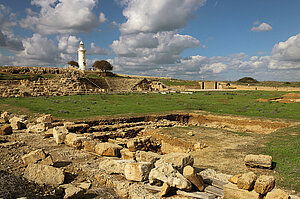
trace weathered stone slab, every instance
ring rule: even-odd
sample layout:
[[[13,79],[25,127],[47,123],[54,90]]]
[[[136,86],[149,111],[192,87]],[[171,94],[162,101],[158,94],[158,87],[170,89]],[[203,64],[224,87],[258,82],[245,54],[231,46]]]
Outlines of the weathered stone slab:
[[[246,173],[242,174],[242,176],[238,178],[237,185],[239,189],[242,189],[249,190],[253,189],[254,184],[256,179],[257,179],[257,176],[252,172],[248,172],[250,173]]]
[[[29,164],[24,173],[24,177],[30,181],[33,181],[39,184],[44,185],[42,184],[57,186],[63,183],[64,181],[65,176],[63,170],[61,169],[50,166],[38,164]]]
[[[261,175],[256,181],[255,184],[254,189],[256,192],[261,194],[265,194],[273,189],[275,185],[275,178],[272,176]]]
[[[129,149],[125,148],[124,148],[120,151],[121,157],[122,159],[127,160],[134,160],[135,158],[135,152],[131,152]]]
[[[46,114],[48,115],[44,115],[36,119],[36,122],[39,123],[52,123],[53,121],[53,116],[52,118],[51,114]]]
[[[113,143],[98,143],[95,147],[95,152],[100,155],[104,156],[115,157],[119,157],[120,155],[120,151],[122,148],[121,146]]]
[[[254,191],[250,191],[242,189],[239,189],[236,184],[231,183],[229,183],[223,186],[224,190],[224,199],[260,199],[260,195]]]
[[[149,151],[137,151],[135,155],[136,160],[139,162],[150,162],[154,163],[162,157],[163,156],[156,153]]]
[[[127,160],[115,159],[107,158],[99,163],[99,168],[100,170],[104,170],[106,173],[111,174],[115,173],[116,174],[124,174],[125,172],[125,165],[129,163],[133,163],[136,161],[132,160]]]
[[[150,184],[153,184],[158,180],[166,183],[173,187],[184,190],[191,190],[192,186],[192,184],[178,171],[173,167],[171,163],[167,163],[163,161],[157,161],[155,164],[155,168],[151,170],[150,174],[149,175],[149,180]]]
[[[161,164],[157,162],[164,162],[169,163],[176,169],[181,173],[182,173],[184,167],[189,165],[192,166],[193,166],[194,160],[193,156],[187,153],[170,153],[162,156],[161,159],[156,162],[156,163]]]
[[[28,154],[24,155],[22,158],[24,165],[32,164],[37,162],[38,161],[46,158],[46,154],[43,149],[40,149],[33,151]]]
[[[70,133],[66,135],[64,142],[65,144],[72,147],[79,148],[82,146],[82,142],[87,139],[87,138],[77,135],[79,134],[72,133]]]
[[[65,192],[64,199],[77,198],[82,198],[84,194],[85,190],[81,188],[71,184],[68,184],[60,186],[62,187],[66,190],[63,191]]]
[[[148,179],[149,175],[150,172],[153,166],[153,164],[149,162],[139,162],[137,163],[127,163],[125,166],[125,176],[127,180],[136,181],[144,181]]]
[[[272,168],[272,157],[268,155],[256,155],[250,154],[245,157],[244,161],[246,165],[251,167],[255,167],[270,168],[268,169]]]
[[[265,198],[266,199],[289,199],[289,195],[284,191],[279,189],[274,189],[270,192],[268,192]]]
[[[0,135],[9,135],[13,133],[13,131],[11,125],[5,125],[1,127],[0,130]]]
[[[192,166],[188,165],[189,166],[184,167],[183,172],[184,177],[186,178],[200,190],[198,191],[203,191],[204,189],[204,181],[201,175],[198,175],[195,171],[195,170]]]
[[[95,153],[95,147],[97,143],[95,141],[91,140],[84,140],[83,142],[84,150],[90,152]]]
[[[242,174],[238,174],[233,176],[229,179],[228,180],[228,181],[234,184],[237,184],[238,178],[242,176]]]
[[[48,125],[47,125],[44,123],[37,123],[39,124],[32,125],[28,125],[27,130],[27,132],[32,133],[41,133],[47,130],[48,129]]]

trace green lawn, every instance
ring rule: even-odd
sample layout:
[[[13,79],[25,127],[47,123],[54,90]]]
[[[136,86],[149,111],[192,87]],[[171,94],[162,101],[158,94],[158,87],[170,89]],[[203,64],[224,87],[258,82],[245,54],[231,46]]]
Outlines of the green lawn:
[[[276,183],[281,186],[294,190],[299,193],[300,189],[300,146],[299,148],[300,142],[300,125],[293,127],[282,129],[269,135],[267,138],[266,148],[263,149],[264,154],[272,155],[274,163],[276,161],[276,166],[275,171],[277,171],[276,176]]]
[[[26,108],[35,113],[49,113],[57,117],[72,118],[81,118],[93,116],[124,114],[134,114],[159,113],[176,110],[202,110],[219,113],[259,117],[278,118],[300,120],[300,103],[285,104],[274,102],[263,103],[254,101],[258,98],[266,98],[277,97],[286,93],[284,92],[254,91],[216,91],[214,92],[200,92],[192,94],[183,94],[177,93],[164,95],[155,93],[141,94],[110,94],[88,95],[65,96],[51,97],[8,98],[0,98],[0,104],[9,104],[13,106]]]

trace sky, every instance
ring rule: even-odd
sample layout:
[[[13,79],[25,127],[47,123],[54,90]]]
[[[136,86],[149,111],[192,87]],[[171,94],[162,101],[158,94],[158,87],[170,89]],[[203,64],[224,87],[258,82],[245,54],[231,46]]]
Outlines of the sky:
[[[97,60],[108,60],[114,67],[113,72],[123,74],[169,77],[190,80],[237,80],[243,77],[252,77],[261,81],[300,81],[300,0],[295,0],[0,0],[0,65],[17,66],[47,66],[66,67],[68,61],[77,60],[77,49],[81,39],[85,44],[88,68]]]

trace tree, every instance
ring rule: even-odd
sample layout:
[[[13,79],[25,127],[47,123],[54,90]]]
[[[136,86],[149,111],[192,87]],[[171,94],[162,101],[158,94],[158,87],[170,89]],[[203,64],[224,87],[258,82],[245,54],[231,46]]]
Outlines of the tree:
[[[95,61],[93,65],[93,67],[100,70],[105,72],[113,70],[113,66],[107,61],[103,60],[99,61]]]
[[[237,82],[242,83],[259,83],[257,80],[251,77],[244,77],[238,80],[237,81]]]
[[[69,61],[68,64],[74,67],[79,67],[78,62],[71,60],[73,61]]]

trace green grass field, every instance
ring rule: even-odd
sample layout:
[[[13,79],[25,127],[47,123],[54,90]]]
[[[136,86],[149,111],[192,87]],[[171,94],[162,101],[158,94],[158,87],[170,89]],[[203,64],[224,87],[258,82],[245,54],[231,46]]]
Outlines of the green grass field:
[[[11,106],[27,108],[34,113],[49,113],[56,117],[69,118],[82,118],[94,116],[125,114],[136,114],[159,113],[180,110],[201,110],[218,113],[249,116],[258,117],[276,118],[300,120],[300,103],[287,104],[275,102],[264,103],[254,101],[258,98],[266,98],[277,97],[286,93],[284,92],[256,91],[237,91],[233,92],[227,91],[216,91],[214,92],[200,92],[192,94],[182,94],[178,93],[170,94],[158,94],[154,93],[142,94],[110,94],[88,95],[65,96],[47,97],[12,98],[0,98],[0,104],[7,104]]]

